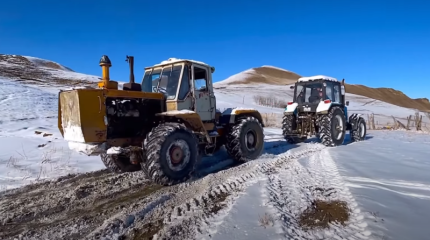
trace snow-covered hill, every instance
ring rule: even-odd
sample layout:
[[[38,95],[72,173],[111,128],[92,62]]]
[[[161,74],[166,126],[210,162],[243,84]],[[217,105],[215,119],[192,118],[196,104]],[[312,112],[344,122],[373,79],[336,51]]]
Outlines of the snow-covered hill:
[[[271,66],[264,66],[262,67],[249,69],[234,75],[222,81],[215,83],[215,84],[219,89],[224,88],[228,88],[235,85],[242,85],[257,86],[264,89],[267,85],[282,86],[293,84],[301,77],[299,74],[280,68]],[[366,97],[370,99],[374,99],[379,101],[406,108],[419,109],[417,110],[430,112],[430,101],[426,98],[412,99],[400,91],[390,88],[373,88],[362,85],[350,84],[349,85],[346,79],[346,92],[352,94]]]
[[[99,157],[89,157],[70,151],[57,128],[58,90],[75,84],[94,84],[98,77],[76,73],[57,63],[30,57],[12,56],[0,62],[0,105],[2,109],[0,116],[0,190],[15,188],[45,179],[61,178],[51,182],[27,186],[10,195],[0,195],[0,215],[5,216],[0,223],[0,239],[12,239],[21,234],[22,239],[60,239],[93,236],[105,236],[107,240],[124,236],[131,239],[148,230],[168,239],[264,239],[383,239],[426,239],[425,220],[429,218],[430,180],[427,173],[430,169],[428,154],[430,135],[404,131],[369,131],[366,141],[350,144],[348,135],[344,145],[334,148],[326,148],[312,139],[296,145],[286,144],[279,128],[265,128],[265,151],[261,158],[236,167],[224,150],[203,159],[198,166],[191,182],[167,188],[152,185],[144,180],[140,172],[115,175],[107,173]],[[253,107],[264,113],[282,115],[283,108],[259,106],[255,100],[260,96],[287,101],[292,100],[292,92],[289,87],[297,74],[290,72],[284,77],[281,69],[266,66],[235,75],[227,81],[215,84],[217,108],[238,107]],[[300,214],[316,200],[341,200],[348,205],[350,217],[345,225],[333,224],[328,229],[304,231],[299,223]],[[415,110],[397,106],[367,97],[347,93],[351,112],[374,113],[378,122],[392,121],[391,115],[400,118],[415,114]],[[91,172],[73,177],[64,175]],[[270,81],[260,83],[257,78]],[[26,230],[31,225],[31,232]]]
[[[249,77],[249,73],[254,70],[246,70],[246,71],[236,74],[226,80],[214,83],[214,87],[217,99],[217,106],[221,109],[234,106],[242,107],[251,106],[264,113],[279,113],[279,118],[284,108],[276,107],[265,107],[257,104],[256,99],[262,97],[285,103],[292,101],[294,92],[290,87],[294,83],[287,79],[286,84],[274,84],[262,81],[263,82],[244,83]],[[419,111],[415,109],[403,107],[378,100],[364,96],[348,93],[345,94],[350,104],[347,110],[351,113],[357,113],[364,114],[367,121],[367,114],[374,113],[375,125],[382,126],[393,125],[393,117],[406,124],[406,117],[413,115]],[[424,116],[423,121],[430,131],[430,120]],[[421,115],[426,116],[426,112],[420,112]],[[279,68],[277,71],[281,71]],[[241,79],[245,79],[243,82]]]
[[[73,86],[77,85],[96,86],[95,82],[99,81],[99,77],[91,75],[76,72],[71,69],[60,64],[52,61],[29,56],[11,55],[0,54],[0,78],[13,80],[25,84],[37,85],[41,87],[56,88],[60,86]]]

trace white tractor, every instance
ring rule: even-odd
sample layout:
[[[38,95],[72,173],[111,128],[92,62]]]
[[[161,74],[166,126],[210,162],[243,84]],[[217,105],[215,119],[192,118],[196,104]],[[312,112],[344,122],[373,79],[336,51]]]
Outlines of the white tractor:
[[[343,144],[346,131],[349,129],[352,141],[361,141],[365,139],[366,131],[366,121],[358,114],[353,114],[348,117],[348,112],[347,107],[350,102],[345,100],[345,89],[344,80],[340,81],[331,77],[320,75],[315,76],[299,78],[295,85],[291,87],[294,91],[294,97],[292,102],[288,102],[287,106],[284,112],[283,123],[283,134],[286,140],[290,143],[294,143],[301,142],[312,136],[317,136],[325,146],[337,146]]]

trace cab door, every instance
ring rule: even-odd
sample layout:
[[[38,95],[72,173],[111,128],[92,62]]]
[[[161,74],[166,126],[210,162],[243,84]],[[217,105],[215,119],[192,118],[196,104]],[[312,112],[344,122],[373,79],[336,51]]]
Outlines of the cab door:
[[[212,99],[209,88],[208,83],[208,74],[207,69],[198,65],[192,64],[192,83],[193,91],[195,98],[195,107],[194,111],[199,114],[202,121],[208,121],[213,120],[212,113],[212,105],[211,103]]]

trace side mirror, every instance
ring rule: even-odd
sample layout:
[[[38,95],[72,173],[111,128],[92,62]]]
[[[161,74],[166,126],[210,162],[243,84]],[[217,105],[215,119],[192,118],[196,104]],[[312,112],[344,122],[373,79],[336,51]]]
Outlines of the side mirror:
[[[289,87],[291,88],[289,89],[294,89],[296,87],[293,85]]]
[[[349,106],[349,101],[346,101],[346,106]]]

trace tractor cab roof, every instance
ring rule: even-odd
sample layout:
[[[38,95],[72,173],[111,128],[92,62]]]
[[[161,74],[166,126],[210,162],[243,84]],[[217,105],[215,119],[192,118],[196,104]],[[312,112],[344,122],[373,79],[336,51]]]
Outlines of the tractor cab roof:
[[[329,81],[340,82],[335,78],[323,75],[315,75],[317,76],[303,77],[299,78],[298,81],[299,82],[305,82],[321,80]]]
[[[152,66],[147,67],[144,69],[148,69],[156,67],[162,67],[167,65],[171,65],[171,64],[188,62],[189,63],[193,63],[208,67],[209,68],[212,70],[212,74],[215,70],[216,69],[212,66],[210,66],[210,65],[200,61],[186,59],[170,58],[166,60],[165,60],[158,64],[156,64]]]

